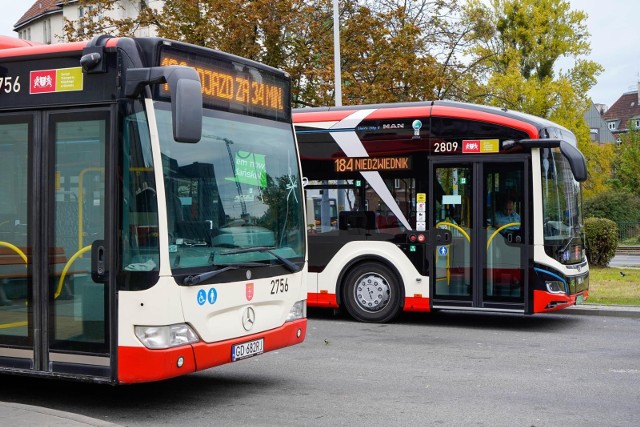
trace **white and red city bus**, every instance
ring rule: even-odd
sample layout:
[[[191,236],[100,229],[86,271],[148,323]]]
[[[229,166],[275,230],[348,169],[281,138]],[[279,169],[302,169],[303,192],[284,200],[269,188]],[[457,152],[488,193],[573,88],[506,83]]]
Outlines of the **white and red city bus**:
[[[431,311],[443,309],[494,311],[530,314],[557,310],[584,301],[588,295],[588,264],[585,256],[579,181],[586,180],[586,163],[571,132],[551,122],[528,115],[489,107],[444,101],[413,103],[294,109],[294,122],[306,185],[309,261],[308,306],[342,308],[359,321],[386,322],[402,311]],[[517,211],[507,223],[502,222],[506,204]]]
[[[133,39],[101,36],[89,42],[34,46],[9,37],[0,38],[0,322],[0,372],[121,384],[160,380],[209,368],[303,342],[306,331],[306,239],[300,170],[291,113],[290,77],[281,71],[224,53],[159,38]]]

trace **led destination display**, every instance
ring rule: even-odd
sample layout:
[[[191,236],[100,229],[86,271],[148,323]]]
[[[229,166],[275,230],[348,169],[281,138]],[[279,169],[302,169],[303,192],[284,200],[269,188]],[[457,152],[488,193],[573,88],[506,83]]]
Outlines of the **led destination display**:
[[[290,112],[285,110],[289,94],[289,81],[273,74],[245,64],[220,60],[211,56],[206,56],[191,52],[177,51],[165,48],[161,55],[161,66],[180,65],[193,67],[199,74],[202,86],[203,100],[206,106],[231,111],[245,112],[250,115],[257,115],[281,120],[289,116]],[[160,92],[160,96],[168,96],[168,85],[162,85]]]
[[[407,170],[411,168],[410,157],[381,157],[379,158],[346,158],[336,159],[334,162],[336,172],[373,171],[394,170]]]

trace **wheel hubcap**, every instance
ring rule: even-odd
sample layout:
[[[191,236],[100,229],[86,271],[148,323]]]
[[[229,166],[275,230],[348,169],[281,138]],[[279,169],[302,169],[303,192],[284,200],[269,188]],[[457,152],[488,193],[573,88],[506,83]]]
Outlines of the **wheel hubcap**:
[[[354,291],[355,300],[360,307],[362,309],[369,312],[376,312],[382,310],[388,303],[390,299],[390,287],[386,279],[381,275],[374,273],[366,273],[358,278]]]

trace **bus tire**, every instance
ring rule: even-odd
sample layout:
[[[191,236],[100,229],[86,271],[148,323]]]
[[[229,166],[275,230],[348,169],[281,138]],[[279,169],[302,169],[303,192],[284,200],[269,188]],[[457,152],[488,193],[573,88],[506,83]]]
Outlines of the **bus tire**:
[[[347,273],[343,282],[343,300],[346,310],[354,319],[364,322],[384,323],[392,320],[397,316],[401,308],[401,300],[400,281],[395,273],[388,267],[381,263],[368,261],[355,266]]]

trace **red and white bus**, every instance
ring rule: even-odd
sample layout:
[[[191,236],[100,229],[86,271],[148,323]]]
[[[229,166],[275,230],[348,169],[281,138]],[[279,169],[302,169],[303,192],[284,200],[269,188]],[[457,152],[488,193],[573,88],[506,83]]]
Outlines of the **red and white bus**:
[[[160,380],[205,369],[303,342],[306,331],[306,239],[300,170],[291,113],[290,78],[281,71],[228,54],[163,39],[132,39],[101,36],[89,42],[34,46],[12,38],[0,38],[0,311],[0,372],[118,384]]]
[[[469,104],[439,101],[434,102],[295,109],[294,120],[306,186],[309,257],[308,306],[342,308],[359,321],[386,322],[403,310],[428,312],[443,309],[494,311],[531,314],[556,310],[584,301],[588,295],[588,264],[585,256],[579,181],[586,180],[586,163],[570,131],[546,120],[515,112]]]

